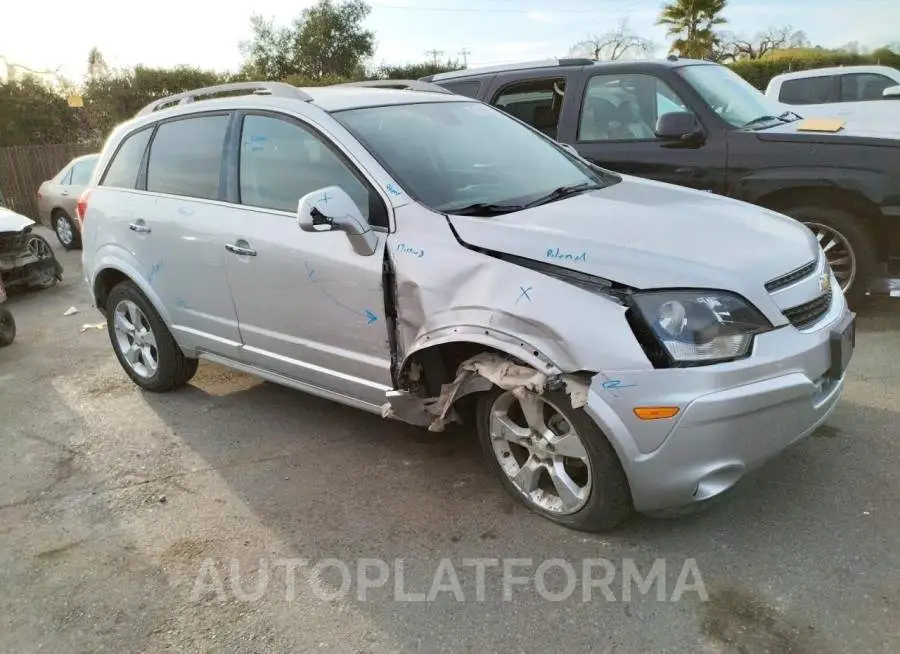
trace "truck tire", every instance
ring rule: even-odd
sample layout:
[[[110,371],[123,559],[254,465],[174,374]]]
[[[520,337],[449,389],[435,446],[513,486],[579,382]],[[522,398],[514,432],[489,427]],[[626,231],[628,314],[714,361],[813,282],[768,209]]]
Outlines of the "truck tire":
[[[0,307],[0,347],[4,347],[9,345],[14,341],[16,334],[16,323],[10,311],[4,307]]]
[[[812,205],[798,205],[785,209],[784,213],[801,222],[817,235],[838,281],[851,307],[857,307],[865,297],[878,268],[878,258],[874,240],[867,230],[863,219],[843,209]]]

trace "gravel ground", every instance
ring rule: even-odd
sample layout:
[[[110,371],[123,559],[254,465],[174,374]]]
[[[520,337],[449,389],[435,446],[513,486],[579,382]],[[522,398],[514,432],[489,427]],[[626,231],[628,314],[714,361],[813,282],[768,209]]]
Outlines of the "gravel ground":
[[[52,290],[13,296],[8,301],[20,327],[17,342],[0,352],[0,651],[139,652],[161,651],[512,652],[553,651],[657,652],[900,652],[900,451],[896,443],[900,392],[900,300],[875,301],[862,314],[858,347],[843,400],[827,425],[744,482],[717,507],[679,519],[638,518],[614,535],[591,536],[558,528],[514,504],[491,475],[470,433],[430,434],[206,364],[189,388],[167,395],[144,394],[130,382],[115,360],[105,331],[79,329],[102,318],[90,307],[80,279],[80,256],[59,251],[67,277]],[[623,581],[629,566],[646,578],[657,559],[665,566],[663,597]],[[585,583],[583,564],[601,559],[614,570],[608,594]],[[560,566],[538,575],[539,564],[561,558],[573,567],[574,592]],[[480,585],[471,559],[495,559]],[[692,559],[697,573],[681,579],[700,583],[688,589],[676,583]],[[504,580],[525,577],[504,598]]]

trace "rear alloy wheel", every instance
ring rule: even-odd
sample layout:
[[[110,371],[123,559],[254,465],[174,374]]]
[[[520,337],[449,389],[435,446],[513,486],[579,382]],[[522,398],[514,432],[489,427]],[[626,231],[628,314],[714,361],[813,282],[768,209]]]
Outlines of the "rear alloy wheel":
[[[877,252],[872,238],[866,230],[864,220],[842,209],[814,206],[799,206],[788,209],[785,213],[802,223],[814,233],[825,254],[831,268],[850,305],[856,307],[863,300],[875,275],[877,268]]]
[[[495,389],[479,398],[478,423],[479,437],[488,460],[509,492],[531,510],[567,527],[584,531],[601,531],[615,528],[634,512],[627,480],[614,450],[602,432],[582,409],[573,409],[568,395],[563,392],[547,392],[540,395],[524,391],[519,397],[511,392]]]
[[[199,360],[186,357],[154,307],[131,281],[124,281],[113,288],[107,299],[106,312],[109,336],[118,359],[123,368],[135,383],[148,391],[165,392],[186,384],[196,373]]]
[[[58,239],[60,243],[67,251],[80,248],[81,244],[80,232],[73,221],[66,212],[60,210],[55,213],[53,217],[53,227]]]
[[[8,346],[14,341],[16,334],[16,326],[15,321],[10,311],[6,308],[0,307],[0,347]]]

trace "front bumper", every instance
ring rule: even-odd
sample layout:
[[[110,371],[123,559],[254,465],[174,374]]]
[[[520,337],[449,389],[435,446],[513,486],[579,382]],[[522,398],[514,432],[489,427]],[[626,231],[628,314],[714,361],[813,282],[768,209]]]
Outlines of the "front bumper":
[[[789,325],[756,337],[752,355],[741,361],[696,368],[635,371],[597,375],[592,384],[586,409],[617,450],[630,484],[636,510],[643,511],[673,508],[710,499],[732,487],[741,477],[822,425],[838,402],[845,378],[829,379],[826,375],[831,365],[831,333],[849,317],[844,298],[838,290],[831,310],[814,329],[800,331]],[[632,409],[641,406],[679,406],[679,413],[673,419],[645,421],[637,418]]]

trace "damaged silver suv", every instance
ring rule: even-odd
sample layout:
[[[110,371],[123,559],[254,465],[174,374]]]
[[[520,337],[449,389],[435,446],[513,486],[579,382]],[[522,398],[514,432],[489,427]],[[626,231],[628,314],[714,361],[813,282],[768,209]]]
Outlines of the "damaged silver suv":
[[[76,211],[82,224],[84,274],[94,302],[105,315],[114,352],[134,382],[149,391],[167,391],[189,382],[202,358],[374,413],[439,430],[450,420],[473,421],[490,464],[511,494],[545,517],[576,530],[611,529],[631,513],[700,503],[728,490],[749,471],[822,424],[838,401],[855,342],[854,319],[813,234],[797,221],[745,203],[598,169],[529,126],[485,104],[421,83],[390,83],[403,89],[373,88],[377,83],[306,89],[271,83],[241,83],[188,92],[155,102],[112,134]]]

